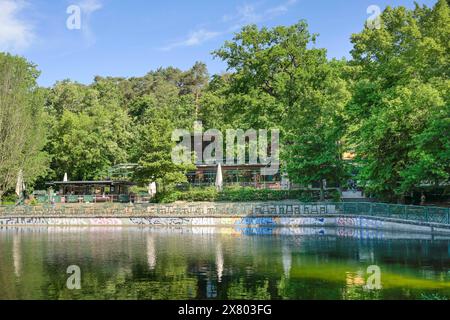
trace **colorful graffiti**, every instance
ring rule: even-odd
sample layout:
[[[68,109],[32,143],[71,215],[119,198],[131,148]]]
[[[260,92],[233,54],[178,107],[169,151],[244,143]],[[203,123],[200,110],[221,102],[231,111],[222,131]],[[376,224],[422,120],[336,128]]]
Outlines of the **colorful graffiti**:
[[[361,238],[379,238],[383,236],[381,230],[415,231],[420,232],[435,233],[436,231],[450,233],[450,229],[437,229],[432,226],[418,225],[390,221],[376,218],[339,216],[332,217],[328,216],[324,217],[264,217],[260,216],[234,217],[166,217],[105,217],[99,218],[91,217],[62,217],[58,218],[44,217],[10,217],[0,218],[0,227],[23,226],[45,226],[49,227],[72,226],[96,227],[105,226],[151,226],[198,227],[197,233],[205,233],[201,228],[210,227],[233,227],[236,233],[243,234],[272,234],[279,231],[280,227],[288,227],[294,229],[305,227],[321,228],[321,233],[326,234],[324,227],[336,227],[337,235]]]
[[[340,227],[345,227],[366,228],[374,228],[374,229],[383,227],[385,223],[385,221],[378,219],[373,219],[361,217],[345,217],[341,216],[341,217],[336,218],[336,225]]]

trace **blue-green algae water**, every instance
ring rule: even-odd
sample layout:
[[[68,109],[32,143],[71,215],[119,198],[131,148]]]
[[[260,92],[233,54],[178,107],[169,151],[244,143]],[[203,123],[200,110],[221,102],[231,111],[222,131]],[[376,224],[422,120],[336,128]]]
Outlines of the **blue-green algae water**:
[[[450,240],[443,237],[424,235],[415,235],[348,229],[285,228],[253,229],[176,227],[172,228],[104,227],[35,227],[31,228],[0,228],[0,299],[252,299],[450,299]],[[73,273],[67,273],[68,266],[78,266],[80,271],[80,289],[73,289]]]

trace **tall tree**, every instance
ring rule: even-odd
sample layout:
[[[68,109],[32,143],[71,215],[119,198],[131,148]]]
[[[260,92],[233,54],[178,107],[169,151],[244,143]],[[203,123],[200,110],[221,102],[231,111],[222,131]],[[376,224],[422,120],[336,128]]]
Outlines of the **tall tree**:
[[[284,166],[291,180],[304,185],[313,182],[320,182],[323,192],[323,179],[330,179],[339,182],[344,175],[340,141],[344,131],[342,115],[344,106],[350,97],[345,81],[341,77],[340,70],[346,62],[328,62],[325,50],[314,47],[316,36],[309,33],[306,22],[301,21],[293,26],[259,29],[255,26],[244,27],[232,41],[226,42],[222,48],[216,51],[215,55],[226,61],[230,71],[234,71],[230,76],[224,110],[231,125],[243,128],[279,128],[282,133]]]
[[[48,111],[51,117],[47,124],[50,135],[46,150],[52,155],[51,171],[47,179],[61,179],[66,171],[72,180],[94,179],[106,177],[110,166],[123,162],[128,161],[128,150],[132,133],[130,124],[131,120],[126,111],[121,106],[122,97],[116,85],[111,80],[97,79],[92,86],[85,86],[69,82],[59,83],[50,93],[47,100]],[[73,97],[78,97],[74,105]]]
[[[37,87],[36,80],[39,74],[34,65],[22,58],[0,53],[0,197],[15,185],[19,171],[22,170],[25,183],[32,183],[36,178],[45,173],[47,160],[46,154],[41,151],[45,143],[44,114],[43,109],[44,105],[43,92]]]
[[[196,62],[193,67],[189,70],[185,72],[182,78],[181,85],[182,85],[180,93],[183,94],[190,94],[194,95],[196,108],[195,110],[196,114],[196,118],[198,117],[199,109],[199,100],[202,92],[208,83],[209,79],[209,76],[206,64],[200,62]]]
[[[134,142],[132,150],[132,160],[138,164],[135,174],[135,179],[142,183],[157,182],[162,189],[158,188],[159,191],[165,190],[178,183],[182,183],[187,181],[186,175],[187,171],[195,169],[194,166],[187,164],[178,164],[173,161],[172,156],[172,151],[176,144],[172,139],[172,132],[176,129],[188,129],[184,126],[176,126],[181,122],[174,120],[174,115],[165,108],[153,108],[147,110],[147,114],[146,121],[141,124],[137,127],[137,138]]]
[[[393,8],[387,7],[381,16],[381,24],[379,29],[366,26],[362,32],[351,37],[354,47],[352,52],[356,81],[354,88],[354,96],[347,109],[349,119],[353,124],[348,136],[355,142],[359,161],[362,167],[359,178],[365,189],[385,199],[402,201],[405,194],[428,182],[439,183],[448,182],[450,174],[449,166],[450,152],[446,141],[450,140],[448,127],[449,117],[449,51],[450,25],[449,4],[444,0],[439,0],[433,8],[417,5],[412,11],[402,7]]]

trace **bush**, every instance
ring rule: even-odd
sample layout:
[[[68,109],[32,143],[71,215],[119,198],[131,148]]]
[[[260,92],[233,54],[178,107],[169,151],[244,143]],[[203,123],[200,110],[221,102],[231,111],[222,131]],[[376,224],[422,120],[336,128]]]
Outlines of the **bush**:
[[[297,199],[302,202],[314,202],[316,200],[314,195],[313,192],[306,191],[302,191],[299,195]]]
[[[130,193],[137,194],[148,194],[148,188],[146,187],[132,186],[129,190]]]
[[[317,192],[312,191],[292,190],[282,190],[260,189],[249,187],[232,186],[224,188],[220,193],[214,187],[200,188],[191,188],[183,191],[179,190],[172,190],[157,194],[154,201],[160,203],[169,203],[177,201],[199,202],[200,201],[217,201],[240,202],[263,201],[280,201],[289,199],[296,200],[303,202],[310,202],[317,201],[318,197]],[[337,191],[328,193],[328,197],[333,197],[333,201],[338,201],[339,194]]]
[[[329,191],[327,195],[327,198],[331,199],[334,202],[340,202],[341,200],[341,193],[337,190],[331,190],[333,191]]]
[[[294,200],[299,200],[303,202],[309,202],[314,200],[312,192],[308,192],[299,190],[281,190],[261,189],[249,188],[231,187],[223,190],[219,195],[219,200],[224,201],[240,202],[253,201],[279,201],[291,199]]]
[[[218,193],[215,188],[211,187],[207,188],[194,188],[183,191],[172,190],[164,193],[158,193],[155,198],[155,201],[159,203],[169,203],[177,201],[186,201],[190,202],[207,201],[213,201],[217,200]]]
[[[173,191],[169,192],[165,192],[163,193],[161,192],[156,194],[155,199],[154,197],[153,202],[162,203],[171,203],[177,201],[179,196],[179,192],[177,191]]]
[[[178,192],[178,200],[185,201],[213,201],[217,200],[218,194],[217,190],[213,187],[208,187],[210,188],[194,188],[187,190],[189,191],[182,192]]]
[[[18,199],[19,198],[15,195],[17,194],[7,194],[9,195],[4,195],[1,200],[1,204],[6,205],[8,205],[15,204]]]

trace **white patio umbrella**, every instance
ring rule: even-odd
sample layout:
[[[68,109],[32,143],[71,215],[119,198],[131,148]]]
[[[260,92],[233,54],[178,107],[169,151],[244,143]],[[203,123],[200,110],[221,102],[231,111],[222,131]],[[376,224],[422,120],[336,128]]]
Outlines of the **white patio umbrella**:
[[[25,188],[24,189],[23,173],[22,168],[19,172],[17,179],[16,185],[15,192],[17,195],[17,196],[21,197]]]
[[[68,180],[68,178],[67,171],[64,175],[63,182],[67,182]]]
[[[223,183],[222,170],[221,165],[222,164],[218,163],[216,177],[215,185],[217,190],[220,191],[222,190]]]
[[[156,194],[157,189],[156,182],[151,182],[149,185],[148,190],[150,195],[153,196]]]

